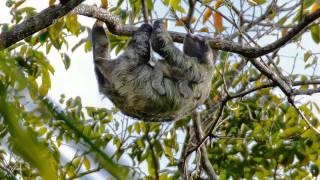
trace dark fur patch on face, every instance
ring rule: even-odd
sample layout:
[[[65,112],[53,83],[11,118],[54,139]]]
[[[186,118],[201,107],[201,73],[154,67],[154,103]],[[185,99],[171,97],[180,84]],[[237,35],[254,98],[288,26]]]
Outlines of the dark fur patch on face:
[[[184,43],[184,45],[183,50],[185,54],[191,57],[194,57],[202,59],[210,50],[210,47],[207,41],[202,37],[197,35],[193,35],[189,33],[185,36]]]
[[[95,71],[97,80],[99,85],[104,85],[105,84],[107,80],[103,75],[98,68],[95,67]]]

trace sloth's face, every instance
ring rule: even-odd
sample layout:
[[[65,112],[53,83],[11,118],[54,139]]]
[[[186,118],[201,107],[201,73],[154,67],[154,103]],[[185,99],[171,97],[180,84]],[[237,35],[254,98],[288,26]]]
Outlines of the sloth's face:
[[[184,45],[183,50],[185,54],[191,57],[194,57],[202,59],[204,57],[211,51],[209,44],[203,37],[195,35],[189,33],[185,36],[184,41]]]

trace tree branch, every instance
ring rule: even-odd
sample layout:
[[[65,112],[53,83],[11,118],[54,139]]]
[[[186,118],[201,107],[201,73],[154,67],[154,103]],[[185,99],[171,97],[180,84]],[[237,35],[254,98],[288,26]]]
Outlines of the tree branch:
[[[274,82],[269,82],[271,83],[264,84],[253,88],[239,93],[234,95],[231,95],[231,99],[242,97],[243,97],[253,92],[263,89],[272,87],[276,87],[276,83]],[[293,86],[310,85],[315,85],[320,84],[320,80],[305,80],[301,81],[296,81],[292,83]],[[293,94],[296,95],[310,95],[316,93],[320,91],[320,88],[316,89],[310,89],[305,91],[299,90],[293,90]]]
[[[59,4],[54,6],[51,6],[45,9],[38,14],[27,19],[19,24],[18,24],[14,26],[7,32],[2,32],[0,35],[0,50],[2,50],[12,45],[21,40],[26,38],[42,29],[47,27],[54,23],[58,18],[62,17],[72,10],[75,7],[84,1],[85,0],[69,0],[69,1],[63,4]]]
[[[147,1],[145,0],[141,0],[142,2],[141,1],[142,7],[142,12],[144,20],[144,23],[147,24],[149,23],[149,18],[148,14]]]
[[[150,127],[148,124],[147,129],[147,134],[146,132],[145,137],[149,145],[150,150],[151,154],[154,171],[154,176],[155,180],[159,180],[159,161],[155,152],[154,146],[149,136],[149,131]]]
[[[75,179],[80,178],[87,175],[100,171],[102,168],[103,167],[97,167],[97,168],[86,171],[73,176],[73,177],[68,178],[68,180],[72,180]]]
[[[289,31],[286,36],[284,36],[270,44],[264,47],[244,47],[237,43],[229,41],[219,39],[215,39],[211,37],[204,37],[209,40],[211,47],[214,49],[232,52],[239,54],[245,57],[252,58],[260,57],[269,53],[281,47],[287,43],[293,38],[301,31],[315,20],[320,17],[320,8],[314,12],[310,14],[305,16],[302,20]],[[138,28],[127,25],[123,26],[118,22],[120,22],[117,17],[108,11],[104,9],[92,6],[86,5],[80,5],[73,11],[77,14],[86,16],[96,18],[106,23],[110,32],[117,35],[125,35],[130,36]],[[170,31],[170,34],[175,42],[182,43],[185,35],[185,33],[174,32]]]
[[[186,134],[184,142],[182,148],[180,158],[180,160],[178,164],[178,168],[180,175],[183,179],[188,179],[189,177],[188,169],[188,165],[189,157],[185,158],[184,158],[186,154],[187,150],[190,140],[190,128],[188,125],[186,129]]]
[[[223,111],[225,106],[228,99],[227,99],[228,97],[225,98],[216,104],[218,104],[219,109],[214,119],[211,116],[207,118],[207,120],[211,118],[212,118],[211,121],[212,122],[214,123],[208,123],[209,125],[204,130],[206,135],[200,140],[202,141],[198,141],[196,137],[191,139],[191,142],[194,142],[195,139],[196,144],[195,146],[191,143],[187,149],[189,149],[188,150],[185,155],[185,159],[189,158],[189,157],[193,151],[194,151],[200,147],[209,139],[210,135],[214,133],[214,132],[218,127],[217,125],[219,121],[223,115]],[[189,136],[193,137],[195,136],[191,135]]]
[[[185,24],[188,30],[189,29],[190,31],[191,27],[191,23],[193,16],[195,8],[196,1],[194,0],[188,0],[189,7],[186,20],[185,22],[186,22]]]
[[[277,85],[276,83],[272,81],[272,82],[264,84],[260,86],[232,95],[220,100],[221,101],[216,102],[213,106],[208,109],[208,114],[206,118],[201,123],[205,133],[210,133],[211,129],[216,126],[217,122],[217,119],[213,120],[212,119],[211,117],[212,113],[216,112],[219,107],[221,108],[221,105],[226,102],[235,98],[238,98],[243,97],[249,94],[254,92],[265,88],[276,87]],[[292,86],[312,85],[316,85],[320,84],[320,80],[314,79],[316,80],[311,80],[293,81]],[[318,89],[310,89],[305,91],[299,90],[293,90],[292,95],[310,95],[310,93],[318,93],[320,92],[320,88],[316,88]],[[196,138],[197,137],[194,137],[190,140],[193,142]],[[303,117],[306,122],[308,122],[308,120]]]
[[[61,4],[47,8],[35,16],[31,17],[19,24],[14,26],[10,31],[1,33],[0,36],[0,50],[4,49],[50,25],[57,19],[65,15],[84,0],[72,0],[74,1],[69,1],[65,4]],[[233,42],[219,39],[214,39],[210,37],[204,37],[210,41],[211,48],[215,49],[233,52],[249,58],[259,57],[269,53],[281,47],[287,43],[302,30],[320,16],[320,8],[314,12],[306,16],[295,26],[287,33],[287,35],[264,47],[245,47]],[[133,32],[138,28],[126,25],[122,26],[118,18],[107,10],[93,6],[85,5],[80,5],[72,11],[77,14],[95,18],[105,22],[107,25],[110,32],[117,35],[122,35],[131,36]],[[185,35],[184,33],[170,32],[173,39],[176,42],[182,43]]]
[[[201,147],[200,145],[201,157],[201,161],[204,169],[209,178],[213,180],[218,179],[218,178],[215,172],[214,171],[209,159],[206,147],[203,144]],[[199,112],[193,112],[192,117],[193,122],[193,126],[195,133],[196,138],[198,143],[201,142],[204,135],[201,125],[200,114]]]
[[[300,90],[294,90],[293,93],[295,95],[311,95],[316,93],[320,93],[320,88],[316,88],[314,89]]]

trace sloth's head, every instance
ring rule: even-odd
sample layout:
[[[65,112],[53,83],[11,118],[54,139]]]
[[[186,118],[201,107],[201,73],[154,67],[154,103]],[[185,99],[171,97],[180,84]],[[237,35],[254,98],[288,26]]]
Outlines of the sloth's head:
[[[183,44],[184,44],[183,50],[185,54],[191,57],[195,57],[201,59],[206,59],[206,57],[212,53],[211,50],[209,43],[202,37],[201,36],[193,35],[189,33],[185,36],[184,40]]]

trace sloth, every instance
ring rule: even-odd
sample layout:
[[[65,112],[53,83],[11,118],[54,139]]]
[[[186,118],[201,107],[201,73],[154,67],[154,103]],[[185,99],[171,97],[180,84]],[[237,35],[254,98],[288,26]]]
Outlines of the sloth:
[[[167,32],[163,33],[164,25],[161,20],[154,23],[155,30],[152,34],[151,39],[152,44],[152,48],[160,54],[162,53],[163,57],[166,57],[165,60],[158,61],[155,65],[156,66],[152,85],[156,91],[157,90],[159,94],[164,95],[165,91],[161,83],[163,76],[174,79],[178,81],[179,89],[184,98],[189,98],[193,93],[192,89],[192,85],[195,85],[199,83],[204,75],[206,75],[205,71],[201,71],[201,66],[193,66],[192,62],[197,62],[201,64],[206,64],[212,62],[211,49],[207,41],[205,41],[202,37],[193,35],[188,32],[184,40],[183,53],[172,44],[163,45],[166,43],[172,43],[171,35]],[[166,46],[165,52],[161,52],[161,49]],[[165,41],[160,40],[165,38],[169,39]],[[189,60],[184,60],[187,58]]]
[[[94,25],[92,31],[92,42],[95,71],[100,92],[108,97],[114,104],[118,108],[125,114],[134,118],[149,122],[162,122],[179,120],[203,103],[209,95],[213,73],[213,63],[217,53],[212,51],[207,41],[200,37],[195,35],[187,34],[184,39],[183,48],[183,52],[174,45],[172,38],[168,32],[162,20],[157,20],[152,26],[148,24],[143,24],[133,33],[132,37],[123,53],[115,59],[110,59],[110,44],[103,27],[103,23],[98,21]],[[153,50],[160,55],[163,59],[156,61],[154,66],[150,65],[151,53],[151,45]]]

